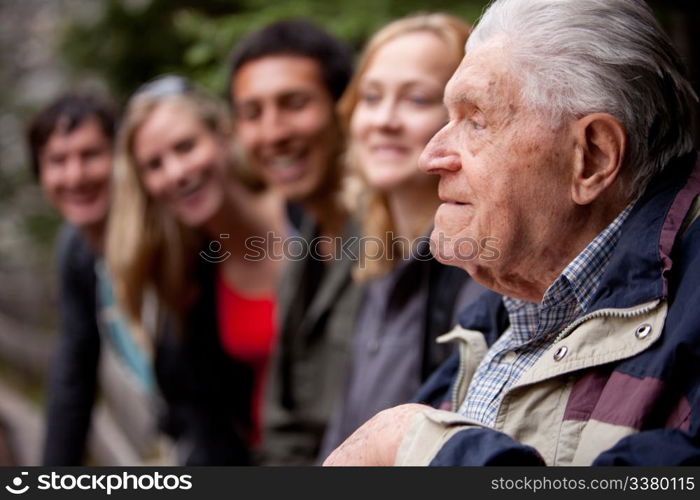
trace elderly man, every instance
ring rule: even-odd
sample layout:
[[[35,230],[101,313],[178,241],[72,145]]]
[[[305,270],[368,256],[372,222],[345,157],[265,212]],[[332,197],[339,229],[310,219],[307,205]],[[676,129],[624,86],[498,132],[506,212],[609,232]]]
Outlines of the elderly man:
[[[680,60],[643,0],[497,0],[486,12],[467,43],[467,53],[444,93],[451,119],[426,148],[421,162],[425,171],[440,175],[439,193],[443,202],[435,217],[434,250],[443,262],[460,266],[495,292],[462,313],[461,325],[444,337],[461,342],[459,367],[454,359],[434,375],[429,392],[450,379],[449,397],[437,411],[421,405],[405,405],[377,414],[330,456],[327,465],[487,465],[680,464],[700,461],[700,316],[700,224],[696,224],[700,174],[689,131],[691,105],[696,98],[683,73]],[[463,238],[498,238],[500,259],[459,260],[459,240]]]

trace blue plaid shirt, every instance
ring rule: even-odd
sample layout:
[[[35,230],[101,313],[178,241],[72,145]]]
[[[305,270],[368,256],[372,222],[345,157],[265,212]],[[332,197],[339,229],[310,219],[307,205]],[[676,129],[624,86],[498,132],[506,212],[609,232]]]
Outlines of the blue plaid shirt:
[[[559,277],[549,286],[540,303],[534,303],[508,297],[502,299],[508,312],[511,325],[491,347],[475,373],[464,401],[459,409],[459,413],[486,426],[493,426],[502,399],[507,390],[514,384],[527,368],[531,367],[549,347],[554,337],[579,316],[588,312],[591,300],[599,285],[604,271],[621,234],[621,229],[635,203],[630,203],[563,271]]]

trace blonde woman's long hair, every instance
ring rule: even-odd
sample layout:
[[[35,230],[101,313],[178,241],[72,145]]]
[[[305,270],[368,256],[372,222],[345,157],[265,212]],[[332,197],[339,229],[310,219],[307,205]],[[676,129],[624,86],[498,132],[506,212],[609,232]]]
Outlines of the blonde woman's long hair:
[[[378,50],[387,43],[403,35],[418,32],[428,32],[436,35],[445,42],[449,49],[449,55],[456,69],[464,54],[464,47],[472,28],[468,23],[452,15],[441,13],[420,13],[393,21],[379,30],[368,42],[359,60],[357,69],[338,105],[338,112],[347,136],[352,137],[348,132],[353,113],[359,99],[359,84]],[[363,266],[354,268],[354,278],[360,282],[386,274],[392,270],[397,260],[389,257],[406,250],[402,248],[392,248],[397,244],[391,240],[396,229],[386,195],[369,185],[352,152],[352,140],[350,138],[345,156],[346,164],[346,176],[344,186],[343,198],[350,211],[354,213],[361,226],[363,235],[376,238],[383,242],[385,250],[383,259],[369,259]],[[419,237],[421,231],[425,231],[430,218],[426,220],[417,220],[412,232]]]
[[[128,316],[139,342],[148,348],[150,343],[144,339],[144,335],[151,337],[156,333],[143,328],[143,307],[147,296],[154,293],[158,304],[181,319],[198,295],[196,280],[192,274],[205,238],[201,230],[185,226],[146,193],[133,153],[134,137],[139,128],[156,108],[166,103],[181,106],[192,111],[211,131],[230,139],[232,124],[225,103],[194,88],[182,91],[160,94],[156,92],[138,92],[131,98],[117,137],[113,185],[113,202],[109,216],[106,243],[106,258],[114,283],[116,295],[122,309]],[[241,170],[240,163],[232,156],[232,174],[254,191],[261,189],[259,181]]]

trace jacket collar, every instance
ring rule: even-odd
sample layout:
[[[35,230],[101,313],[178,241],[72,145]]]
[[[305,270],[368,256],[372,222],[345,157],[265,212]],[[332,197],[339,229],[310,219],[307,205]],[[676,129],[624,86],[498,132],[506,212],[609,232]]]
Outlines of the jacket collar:
[[[650,183],[649,187],[640,198],[622,229],[622,234],[592,302],[591,310],[606,308],[629,308],[641,303],[668,297],[668,275],[672,267],[671,252],[679,230],[693,200],[700,192],[700,164],[694,152],[675,161]]]

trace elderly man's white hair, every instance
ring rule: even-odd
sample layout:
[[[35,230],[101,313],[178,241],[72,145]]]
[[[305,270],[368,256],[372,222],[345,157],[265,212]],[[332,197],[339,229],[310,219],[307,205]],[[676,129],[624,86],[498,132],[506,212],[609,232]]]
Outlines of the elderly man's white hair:
[[[670,160],[692,150],[691,113],[693,103],[697,98],[687,79],[679,56],[647,5],[641,0],[495,0],[486,10],[467,43],[467,53],[497,38],[502,42],[512,61],[512,74],[521,79],[523,103],[548,115],[555,120],[598,112],[609,113],[621,121],[628,135],[628,150],[622,169],[632,169],[630,192],[638,194]]]

